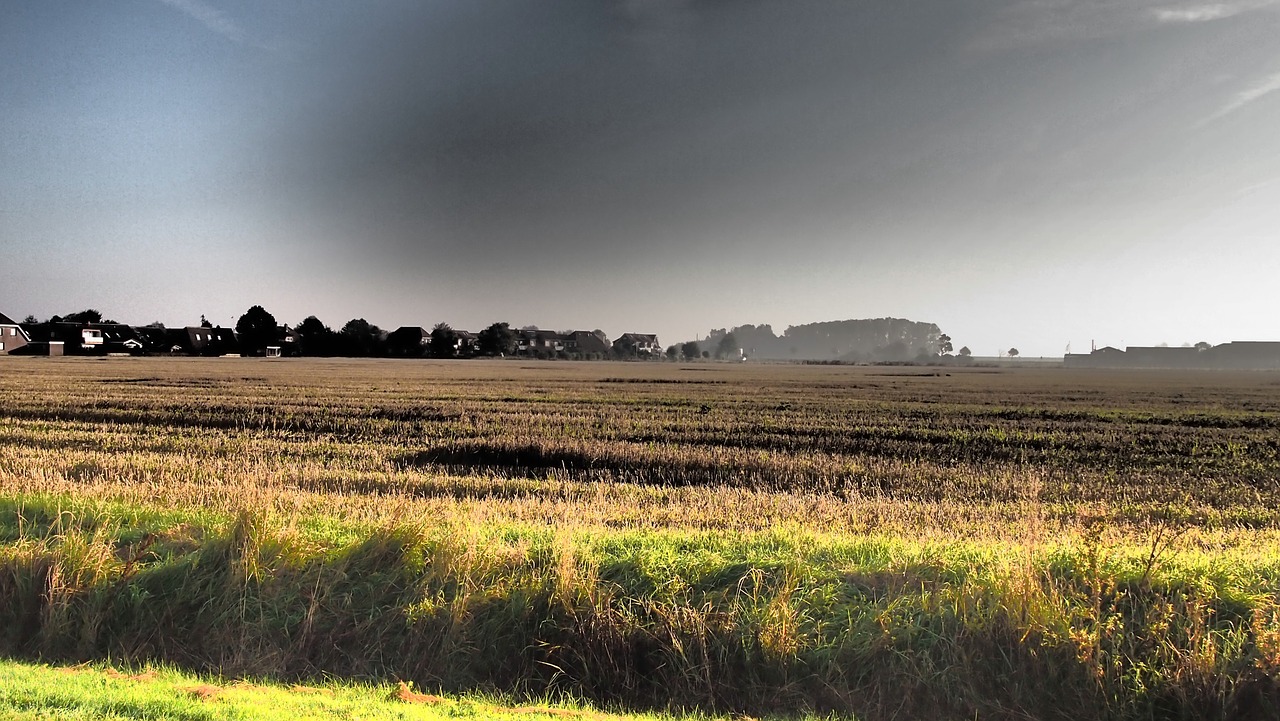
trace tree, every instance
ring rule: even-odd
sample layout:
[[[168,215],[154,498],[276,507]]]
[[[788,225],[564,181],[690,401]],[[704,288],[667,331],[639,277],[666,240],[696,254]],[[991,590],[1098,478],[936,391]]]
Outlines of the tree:
[[[953,349],[952,340],[950,336],[946,334],[941,334],[938,338],[938,355],[949,355]]]
[[[477,345],[479,354],[487,356],[503,356],[513,353],[516,347],[516,335],[507,322],[495,322],[478,333]]]
[[[730,332],[720,338],[716,347],[715,356],[718,360],[729,356],[738,357],[741,351],[734,333]]]
[[[680,354],[687,360],[693,360],[699,358],[701,354],[700,348],[698,343],[694,341],[689,341],[680,345]]]
[[[39,320],[32,314],[28,314],[22,321],[22,325],[34,325],[39,324]]]
[[[61,322],[84,324],[95,324],[103,322],[103,316],[98,310],[90,308],[79,312],[66,315],[61,318]],[[114,321],[105,321],[111,323]]]
[[[675,345],[671,345],[666,349],[665,354],[668,359],[673,361],[677,359],[679,355],[679,347]]]
[[[200,319],[200,328],[212,328],[213,324],[209,321],[203,313]]]
[[[446,323],[442,322],[433,326],[429,343],[429,353],[434,358],[454,358],[457,351],[457,333]]]
[[[967,358],[971,356],[972,354],[971,350],[967,346],[963,346],[957,353],[958,356]]]
[[[339,332],[348,353],[354,356],[366,357],[380,354],[382,342],[382,330],[361,317],[347,322]]]
[[[892,362],[905,361],[910,359],[910,346],[904,341],[900,339],[891,342],[884,346],[878,348],[873,352],[872,357],[874,360],[882,362]]]
[[[1194,347],[1199,351],[1204,351],[1208,350],[1212,347],[1210,343],[1203,341],[1196,343]]]
[[[339,338],[335,332],[313,315],[304,319],[295,329],[298,334],[301,347],[301,354],[309,356],[332,356],[339,352]]]
[[[405,326],[393,331],[387,335],[385,342],[385,348],[388,355],[398,357],[423,357],[426,352],[425,340],[423,336],[423,330],[419,327],[411,327]]]
[[[1019,350],[1015,347],[1011,347],[1007,352],[1007,356],[1015,358],[1019,356]]]
[[[278,328],[275,318],[260,305],[254,305],[238,319],[235,329],[243,352],[248,355],[263,355],[267,346],[276,344],[278,335]]]

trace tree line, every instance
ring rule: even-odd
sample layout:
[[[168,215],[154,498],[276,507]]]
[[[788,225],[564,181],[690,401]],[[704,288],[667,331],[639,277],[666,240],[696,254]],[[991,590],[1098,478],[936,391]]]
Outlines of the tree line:
[[[516,352],[518,334],[505,322],[496,322],[474,335],[454,330],[448,323],[437,323],[424,338],[419,328],[407,327],[388,332],[363,318],[351,319],[336,331],[312,314],[292,329],[278,324],[273,316],[261,306],[255,305],[238,319],[235,328],[243,353],[260,355],[270,346],[296,345],[296,353],[309,356],[354,357],[413,357],[452,358],[466,356],[504,356]]]
[[[537,334],[556,335],[531,326],[515,329],[505,322],[495,322],[477,333],[458,330],[441,321],[428,331],[420,327],[404,327],[389,332],[363,318],[353,318],[336,330],[311,314],[294,327],[282,324],[261,305],[254,305],[239,317],[234,327],[237,348],[216,352],[239,352],[245,355],[264,355],[269,347],[280,347],[282,354],[328,357],[413,357],[448,358],[483,356],[498,357],[515,354],[522,346],[529,355],[548,357],[612,357],[619,354],[602,331],[592,331],[598,339],[589,352],[578,348],[574,353],[534,347],[528,340]],[[954,351],[951,338],[934,324],[893,318],[823,322],[788,327],[780,336],[774,333],[770,325],[744,325],[710,331],[705,339],[666,346],[665,357],[670,360],[739,360],[744,358],[846,362],[891,362],[954,358],[963,361],[972,356],[967,346]],[[51,318],[46,323],[116,324],[94,308]],[[137,330],[165,328],[157,321]],[[27,316],[23,325],[40,324],[34,316]],[[199,326],[212,329],[212,324],[202,315]],[[1018,350],[1010,348],[1009,355],[1016,356]]]
[[[895,318],[832,321],[790,326],[780,335],[775,334],[770,325],[743,325],[728,329],[714,329],[709,332],[704,346],[717,358],[729,357],[739,353],[749,358],[787,360],[797,359],[857,363],[919,361],[950,357],[968,358],[972,354],[966,346],[955,352],[950,336],[942,332],[936,324]]]

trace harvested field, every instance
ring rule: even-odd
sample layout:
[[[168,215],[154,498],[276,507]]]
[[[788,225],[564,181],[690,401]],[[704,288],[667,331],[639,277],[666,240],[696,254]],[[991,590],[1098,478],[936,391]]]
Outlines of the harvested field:
[[[749,713],[825,711],[875,718],[925,714],[941,717],[1026,718],[1085,708],[1118,718],[1268,716],[1280,693],[1280,374],[1249,373],[569,362],[0,358],[0,597],[8,602],[0,648],[20,655],[78,659],[124,657],[301,679],[317,673],[412,680],[423,689],[496,689],[532,697],[552,691],[635,708],[692,707]]]

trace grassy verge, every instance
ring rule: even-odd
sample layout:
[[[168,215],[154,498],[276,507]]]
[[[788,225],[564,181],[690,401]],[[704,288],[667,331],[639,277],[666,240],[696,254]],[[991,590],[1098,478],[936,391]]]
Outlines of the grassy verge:
[[[197,675],[166,667],[121,671],[106,665],[58,667],[0,660],[0,719],[6,721],[69,720],[78,721],[171,720],[192,721],[289,720],[436,721],[444,719],[471,718],[534,721],[541,719],[580,719],[584,721],[637,721],[670,717],[607,714],[582,705],[564,704],[517,705],[482,696],[459,697],[420,693],[407,684],[376,685],[328,682],[316,686],[235,680]],[[681,716],[692,721],[701,716]]]
[[[104,658],[167,662],[208,672],[293,679],[327,676],[409,679],[421,688],[505,693],[524,700],[562,694],[613,707],[750,713],[831,712],[877,718],[1275,718],[1280,700],[1280,556],[1172,550],[1155,534],[1150,545],[1109,545],[1101,531],[1067,543],[1011,544],[976,540],[923,542],[873,536],[826,535],[797,529],[742,534],[474,525],[456,517],[391,522],[378,527],[346,527],[339,518],[302,518],[246,510],[222,520],[203,511],[115,506],[62,497],[21,497],[1,510],[0,650],[20,657],[73,660]]]

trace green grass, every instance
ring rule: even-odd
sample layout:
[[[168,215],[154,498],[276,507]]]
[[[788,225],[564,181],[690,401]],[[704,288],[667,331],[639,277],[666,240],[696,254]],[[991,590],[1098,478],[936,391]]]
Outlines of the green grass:
[[[1123,718],[1240,716],[1253,695],[1261,714],[1274,712],[1280,693],[1280,555],[1171,549],[1155,534],[1149,546],[1105,543],[1099,533],[1081,540],[1015,547],[999,541],[918,540],[819,533],[796,528],[734,534],[684,530],[555,529],[537,525],[473,524],[458,518],[394,522],[377,528],[302,522],[278,513],[245,511],[226,522],[197,511],[108,505],[57,497],[30,497],[0,515],[14,540],[0,551],[0,650],[26,657],[73,661],[108,657],[162,661],[220,673],[300,679],[323,675],[357,678],[401,678],[453,692],[495,690],[528,700],[552,693],[630,708],[699,708],[752,713],[829,712],[880,717],[889,710],[945,718],[1052,714],[1058,707]]]
[[[697,715],[665,716],[603,713],[581,704],[557,704],[517,705],[487,696],[444,696],[420,693],[409,686],[328,681],[313,685],[285,685],[261,680],[249,681],[197,675],[164,666],[122,671],[101,664],[54,667],[0,659],[0,719],[7,721],[65,720],[78,721],[216,721],[283,720],[441,721],[447,719],[496,719],[530,721],[542,719],[580,719],[584,721],[682,719],[694,721],[708,717]]]

